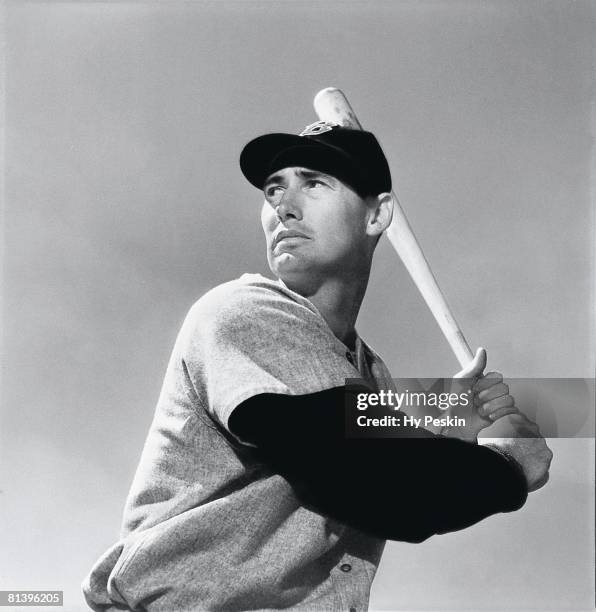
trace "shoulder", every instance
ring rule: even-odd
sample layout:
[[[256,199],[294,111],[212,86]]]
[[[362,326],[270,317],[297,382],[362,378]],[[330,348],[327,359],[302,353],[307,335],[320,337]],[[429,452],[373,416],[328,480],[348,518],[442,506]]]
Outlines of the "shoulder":
[[[187,314],[183,327],[183,332],[194,334],[198,332],[221,335],[230,332],[236,333],[246,329],[257,329],[265,334],[269,330],[274,331],[277,327],[290,319],[294,322],[307,321],[317,324],[320,315],[308,300],[288,289],[278,281],[271,280],[259,274],[243,274],[241,277],[214,287],[195,302]]]
[[[259,274],[244,274],[238,278],[217,286],[207,292],[193,304],[189,312],[188,316],[192,318],[214,317],[219,319],[240,314],[244,315],[257,313],[264,308],[287,308],[298,303],[294,296],[300,298],[285,288],[281,283],[269,279]]]

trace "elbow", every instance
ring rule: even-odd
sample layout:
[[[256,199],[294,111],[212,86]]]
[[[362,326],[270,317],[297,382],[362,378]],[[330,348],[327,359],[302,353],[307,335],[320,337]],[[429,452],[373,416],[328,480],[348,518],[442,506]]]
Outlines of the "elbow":
[[[395,537],[391,537],[388,539],[414,544],[419,544],[424,542],[433,536],[436,532],[426,529],[419,528],[410,530],[405,533],[395,534]]]
[[[414,544],[422,543],[438,533],[435,525],[430,521],[422,521],[417,518],[410,516],[410,521],[406,518],[402,519],[398,523],[393,525],[393,529],[388,530],[387,539]]]

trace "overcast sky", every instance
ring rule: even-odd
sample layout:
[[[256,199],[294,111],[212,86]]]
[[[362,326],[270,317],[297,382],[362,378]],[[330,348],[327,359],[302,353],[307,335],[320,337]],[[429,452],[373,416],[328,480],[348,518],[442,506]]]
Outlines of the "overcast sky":
[[[254,136],[271,131],[297,132],[316,119],[311,102],[318,89],[333,85],[345,90],[364,125],[376,133],[390,161],[396,190],[470,345],[487,347],[490,367],[510,377],[594,377],[594,226],[591,115],[594,103],[594,4],[587,1],[485,1],[323,2],[223,2],[8,2],[3,5],[5,53],[5,160],[2,439],[3,528],[0,588],[65,589],[65,612],[82,609],[78,584],[98,556],[116,540],[123,503],[152,415],[171,347],[186,311],[203,292],[246,271],[268,273],[259,218],[261,195],[243,179],[236,160],[243,145]],[[556,440],[551,482],[517,514],[496,516],[464,532],[434,538],[422,545],[389,544],[370,602],[375,609],[552,609],[593,605],[592,440]],[[381,242],[358,325],[359,332],[385,359],[394,376],[428,377],[453,374],[459,366],[388,242]],[[399,474],[388,467],[388,477],[399,487]]]

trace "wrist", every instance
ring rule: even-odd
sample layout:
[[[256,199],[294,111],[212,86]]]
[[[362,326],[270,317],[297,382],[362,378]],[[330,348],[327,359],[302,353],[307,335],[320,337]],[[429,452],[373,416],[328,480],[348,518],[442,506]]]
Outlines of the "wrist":
[[[527,488],[529,483],[527,479],[526,474],[522,466],[517,460],[514,456],[492,441],[491,443],[481,444],[484,446],[492,450],[500,455],[505,458],[511,467],[515,470],[518,475],[523,481]]]
[[[478,442],[477,433],[468,431],[464,428],[452,427],[448,426],[444,426],[439,430],[439,435],[446,437],[459,439],[470,443],[477,444]]]

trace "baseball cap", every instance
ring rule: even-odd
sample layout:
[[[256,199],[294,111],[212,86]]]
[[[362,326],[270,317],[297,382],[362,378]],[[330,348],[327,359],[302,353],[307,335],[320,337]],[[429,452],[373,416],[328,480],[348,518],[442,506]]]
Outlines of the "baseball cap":
[[[258,189],[262,189],[268,176],[280,169],[293,166],[300,166],[330,174],[352,188],[362,197],[391,191],[391,177],[388,163],[377,139],[371,132],[343,127],[331,122],[320,121],[307,126],[299,135],[283,133],[273,133],[260,136],[250,141],[243,149],[240,156],[240,167],[247,180]]]

